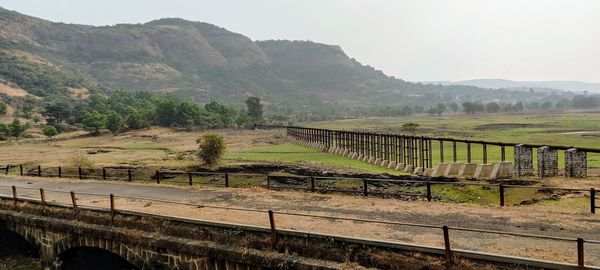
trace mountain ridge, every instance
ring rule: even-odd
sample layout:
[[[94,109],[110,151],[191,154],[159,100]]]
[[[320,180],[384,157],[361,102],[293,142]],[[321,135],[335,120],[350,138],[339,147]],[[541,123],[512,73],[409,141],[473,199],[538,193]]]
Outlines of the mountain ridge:
[[[426,83],[448,85],[466,85],[492,89],[511,88],[542,88],[566,91],[581,92],[586,91],[600,93],[600,83],[578,81],[572,80],[562,80],[540,81],[520,81],[504,79],[499,79],[486,78],[482,79],[475,79],[459,81],[432,81]]]
[[[428,105],[433,103],[468,100],[498,100],[515,101],[530,98],[526,92],[514,91],[493,91],[471,86],[442,86],[408,82],[388,76],[380,70],[363,64],[348,56],[340,46],[306,41],[274,40],[254,41],[243,35],[209,23],[189,21],[177,18],[164,18],[141,24],[118,24],[110,26],[94,26],[75,24],[56,23],[0,8],[0,59],[7,64],[0,67],[0,80],[5,84],[14,84],[34,95],[43,96],[66,93],[69,88],[86,88],[93,92],[113,89],[146,90],[185,96],[200,102],[215,100],[241,103],[248,96],[257,96],[270,103],[274,103],[283,108],[304,108],[308,106],[342,106],[346,108],[373,106]]]

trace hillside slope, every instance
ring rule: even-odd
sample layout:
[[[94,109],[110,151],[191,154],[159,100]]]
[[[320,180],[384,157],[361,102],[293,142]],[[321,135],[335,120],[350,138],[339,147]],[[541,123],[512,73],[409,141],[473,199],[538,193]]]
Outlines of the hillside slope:
[[[521,100],[528,98],[527,93],[486,90],[470,86],[454,86],[426,85],[399,80],[369,66],[364,65],[346,55],[340,47],[305,41],[272,40],[268,41],[253,41],[247,37],[207,23],[195,22],[172,18],[156,20],[143,24],[123,24],[99,27],[52,22],[0,8],[0,83],[4,85],[15,85],[37,96],[45,96],[64,93],[69,89],[85,88],[95,91],[121,88],[133,90],[146,90],[184,95],[201,102],[217,99],[233,102],[241,102],[249,95],[256,95],[268,102],[286,106],[303,107],[322,104],[373,106],[428,104],[441,101],[480,100]]]

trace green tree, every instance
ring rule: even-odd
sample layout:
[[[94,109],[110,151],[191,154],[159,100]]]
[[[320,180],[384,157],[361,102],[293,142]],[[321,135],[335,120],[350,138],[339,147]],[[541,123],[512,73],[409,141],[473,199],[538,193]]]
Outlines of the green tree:
[[[224,139],[221,135],[217,134],[205,134],[196,141],[199,145],[198,157],[207,165],[212,166],[218,163],[220,159],[224,153],[226,147]]]
[[[45,136],[49,139],[53,139],[57,134],[58,136],[58,131],[54,126],[50,125],[46,125],[43,129],[42,131]]]
[[[56,97],[50,97],[46,99],[43,105],[42,115],[46,118],[49,123],[62,123],[66,119],[73,114],[73,100],[68,98],[55,96]]]
[[[11,135],[11,133],[10,126],[6,124],[0,124],[0,140],[7,140]]]
[[[8,107],[6,103],[2,102],[0,102],[0,116],[8,114],[7,113],[7,107]]]
[[[158,124],[164,126],[169,126],[176,123],[177,117],[177,107],[178,105],[176,101],[172,99],[162,99],[157,102],[156,108],[156,116]]]
[[[19,120],[15,118],[11,124],[9,126],[10,134],[17,139],[19,139],[26,130],[30,128],[30,125],[27,123],[22,125]]]
[[[106,123],[106,116],[98,112],[94,111],[90,112],[85,113],[83,120],[83,125],[86,130],[90,131],[91,134],[95,135],[99,135],[101,130],[105,127]]]
[[[260,99],[256,97],[249,97],[246,101],[247,109],[248,111],[248,115],[254,125],[255,125],[263,123],[263,108]]]
[[[122,129],[124,125],[124,121],[122,117],[117,113],[113,111],[111,111],[106,118],[106,127],[112,134],[116,136]]]
[[[417,129],[419,126],[419,124],[418,123],[410,122],[406,122],[408,123],[404,123],[401,128],[405,133],[412,134],[412,135],[416,134]]]
[[[131,110],[128,115],[127,117],[126,124],[129,129],[140,129],[147,126],[142,115],[136,110]]]

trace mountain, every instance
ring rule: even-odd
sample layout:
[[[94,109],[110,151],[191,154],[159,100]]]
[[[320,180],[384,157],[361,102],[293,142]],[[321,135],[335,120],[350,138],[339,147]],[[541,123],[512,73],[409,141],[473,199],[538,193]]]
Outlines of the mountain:
[[[475,79],[473,80],[458,81],[454,82],[447,81],[429,82],[433,84],[452,85],[463,85],[494,89],[519,89],[519,90],[532,88],[535,89],[555,91],[556,90],[564,91],[581,92],[586,91],[596,93],[600,93],[600,83],[594,83],[575,81],[515,81],[503,79]]]
[[[266,102],[282,108],[304,110],[308,107],[341,107],[346,108],[378,106],[421,105],[464,100],[525,100],[533,98],[527,91],[494,91],[471,86],[448,86],[414,83],[391,77],[350,57],[338,46],[305,41],[272,40],[266,41],[254,41],[245,36],[211,24],[174,18],[161,19],[142,24],[121,24],[101,27],[52,22],[0,8],[0,93],[28,93],[42,97],[52,95],[69,94],[84,98],[88,92],[105,91],[121,88],[134,91],[144,90],[181,95],[202,102],[217,100],[240,103],[249,95],[259,96]]]

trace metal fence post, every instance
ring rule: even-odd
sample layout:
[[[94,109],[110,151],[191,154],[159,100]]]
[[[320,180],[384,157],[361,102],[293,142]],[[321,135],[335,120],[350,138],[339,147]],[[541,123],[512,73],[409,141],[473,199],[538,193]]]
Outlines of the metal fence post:
[[[448,226],[443,226],[442,228],[443,232],[444,242],[445,252],[444,254],[447,265],[448,264],[452,263],[452,252],[450,247],[449,232]]]
[[[13,199],[15,204],[16,204],[18,200],[17,195],[17,191],[16,186],[13,185],[12,187]]]
[[[159,170],[156,170],[156,183],[159,184],[160,184],[161,176],[161,174]]]
[[[500,184],[499,187],[500,204],[501,207],[505,206],[505,188],[503,184]]]
[[[127,169],[128,177],[128,181],[131,182],[132,180],[132,174],[131,169]]]
[[[596,192],[595,188],[591,188],[590,191],[590,207],[591,213],[595,214],[596,210]]]
[[[188,183],[191,187],[193,184],[193,177],[191,172],[186,173],[188,174]]]
[[[41,172],[41,167],[39,164],[37,168],[38,172],[38,177],[41,177],[42,173]]]
[[[584,239],[580,238],[578,238],[577,241],[577,247],[578,265],[578,269],[580,270],[584,270],[585,268],[584,246]]]
[[[44,206],[46,205],[46,201],[45,192],[43,188],[40,188],[40,196],[42,205]]]
[[[268,175],[266,176],[267,180],[267,189],[270,189],[270,175]]]
[[[225,187],[229,187],[229,174],[227,173],[225,173]]]
[[[367,179],[363,179],[363,194],[365,197],[368,196],[368,181]]]
[[[310,179],[310,184],[311,192],[315,192],[315,180],[313,176],[311,176]]]
[[[275,225],[274,215],[272,210],[268,210],[269,219],[270,223],[271,233],[271,243],[273,248],[275,248],[278,241],[278,236],[277,231]]]
[[[78,177],[81,181],[82,177],[82,171],[81,167],[78,167]]]
[[[76,196],[74,192],[75,191],[71,191],[70,193],[72,202],[73,208],[76,209],[78,208],[76,200],[77,200]]]
[[[58,178],[61,178],[62,176],[62,170],[61,166],[58,166]]]
[[[21,163],[19,166],[20,175],[23,176],[23,166]]]
[[[111,224],[114,224],[115,212],[115,206],[114,195],[112,194],[109,195],[110,201]]]
[[[106,180],[106,170],[103,166],[102,171],[102,180]]]
[[[5,175],[8,175],[10,167],[10,165],[6,165],[5,171]]]
[[[432,199],[431,188],[431,184],[427,179],[426,184],[426,196],[428,201],[431,201]]]

